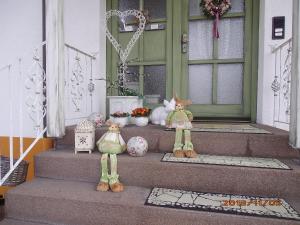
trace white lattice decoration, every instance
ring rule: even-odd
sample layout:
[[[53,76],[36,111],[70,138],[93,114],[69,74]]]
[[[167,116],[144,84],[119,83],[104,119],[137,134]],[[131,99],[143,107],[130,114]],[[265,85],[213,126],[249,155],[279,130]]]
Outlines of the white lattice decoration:
[[[33,57],[33,63],[29,70],[25,79],[25,87],[27,90],[25,104],[26,102],[27,110],[28,114],[31,120],[34,122],[36,130],[41,130],[43,127],[43,117],[44,119],[46,113],[45,96],[46,88],[45,84],[46,80],[46,75],[40,58],[38,54],[39,54],[38,50],[36,50],[35,54]]]
[[[271,87],[274,93],[274,111],[273,118],[274,126],[279,128],[288,130],[290,121],[290,108],[291,86],[291,81],[292,59],[292,39],[290,39],[282,45],[274,49],[273,52],[275,61],[274,66],[275,66],[274,71],[275,72],[274,79],[272,83]]]
[[[74,66],[72,70],[72,73],[70,81],[71,85],[71,90],[70,92],[72,100],[73,106],[75,107],[75,111],[78,112],[81,110],[81,106],[85,89],[84,86],[84,75],[82,69],[81,62],[80,64],[80,59],[77,55],[75,58],[75,62]]]

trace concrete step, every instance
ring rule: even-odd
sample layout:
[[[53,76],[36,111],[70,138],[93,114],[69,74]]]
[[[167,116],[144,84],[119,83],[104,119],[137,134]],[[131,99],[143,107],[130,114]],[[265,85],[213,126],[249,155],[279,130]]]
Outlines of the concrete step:
[[[78,225],[154,225],[181,225],[185,224],[194,225],[206,225],[235,224],[252,225],[256,224],[275,225],[300,225],[299,221],[236,215],[219,213],[165,208],[148,206],[144,205],[146,199],[150,192],[150,189],[141,187],[126,186],[125,191],[121,193],[104,192],[99,192],[95,191],[95,183],[90,183],[37,178],[34,181],[25,183],[10,191],[7,195],[7,215],[11,218],[43,222],[48,222],[61,224]],[[299,211],[299,201],[293,200],[289,201],[291,205]]]
[[[118,156],[118,170],[121,179],[124,184],[149,188],[160,187],[188,190],[207,192],[237,194],[242,194],[262,196],[293,197],[300,197],[299,186],[300,188],[300,165],[299,160],[280,160],[290,166],[291,170],[267,169],[231,166],[209,165],[161,162],[163,155],[162,153],[153,153],[149,152],[143,157],[132,157],[125,153]],[[39,154],[35,159],[36,176],[47,178],[62,179],[72,181],[79,181],[92,182],[95,186],[99,180],[100,168],[100,153],[96,152],[92,154],[83,153],[75,155],[72,150],[54,150]]]
[[[300,154],[298,150],[293,149],[288,145],[289,139],[288,132],[267,126],[259,125],[253,125],[271,132],[273,134],[256,134],[234,133],[199,132],[192,132],[192,138],[194,145],[196,151],[203,154],[218,155],[243,156],[268,157],[287,158],[300,158]],[[142,136],[148,141],[149,147],[149,151],[154,152],[170,152],[172,151],[175,138],[175,132],[171,131],[165,131],[163,127],[154,125],[149,125],[145,127],[127,126],[121,130],[122,135],[127,142],[130,137],[137,136]],[[65,145],[74,146],[74,131],[75,127],[73,126],[67,128],[65,137],[61,139],[57,139],[57,148],[65,149]],[[98,128],[96,131],[96,141],[107,131],[107,128]]]
[[[0,225],[62,225],[64,224],[51,223],[33,222],[21,220],[15,219],[5,219],[1,221],[0,220]]]

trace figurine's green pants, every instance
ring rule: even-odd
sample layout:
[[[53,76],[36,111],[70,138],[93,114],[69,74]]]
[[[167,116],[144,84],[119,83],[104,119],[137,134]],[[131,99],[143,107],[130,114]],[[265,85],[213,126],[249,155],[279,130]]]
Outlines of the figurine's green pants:
[[[116,154],[112,154],[104,153],[101,158],[101,177],[100,181],[106,183],[113,184],[120,181],[118,179],[119,177],[119,175],[117,173],[117,158]],[[108,155],[110,158],[110,163],[111,173],[109,176],[108,163]]]
[[[193,145],[191,141],[191,134],[190,130],[186,129],[178,128],[176,128],[176,132],[175,141],[173,152],[178,150],[182,150],[186,151],[189,150],[193,150]],[[183,134],[184,132],[184,144],[183,146],[182,140]]]
[[[119,182],[119,176],[117,173],[117,154],[122,152],[122,146],[118,144],[109,142],[105,142],[100,144],[101,152],[102,152],[101,163],[101,177],[100,181],[106,183],[113,184]],[[109,175],[108,162],[108,156],[110,159],[110,173]]]

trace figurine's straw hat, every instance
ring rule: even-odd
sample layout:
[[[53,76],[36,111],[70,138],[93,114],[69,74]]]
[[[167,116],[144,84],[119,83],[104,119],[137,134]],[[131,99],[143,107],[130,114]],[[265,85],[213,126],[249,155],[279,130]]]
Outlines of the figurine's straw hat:
[[[178,98],[177,94],[174,94],[174,98],[176,102],[176,104],[180,104],[184,106],[187,106],[192,104],[192,101],[190,100],[185,100]]]

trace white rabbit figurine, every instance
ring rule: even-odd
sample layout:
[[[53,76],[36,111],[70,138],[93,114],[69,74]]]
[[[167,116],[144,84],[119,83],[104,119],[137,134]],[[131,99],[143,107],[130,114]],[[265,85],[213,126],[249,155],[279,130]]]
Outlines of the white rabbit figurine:
[[[150,119],[153,125],[154,124],[164,126],[166,125],[166,123],[165,121],[167,117],[168,113],[174,110],[175,110],[175,105],[176,103],[174,98],[173,97],[169,103],[167,100],[164,100],[164,106],[161,106],[154,109],[150,117]]]

